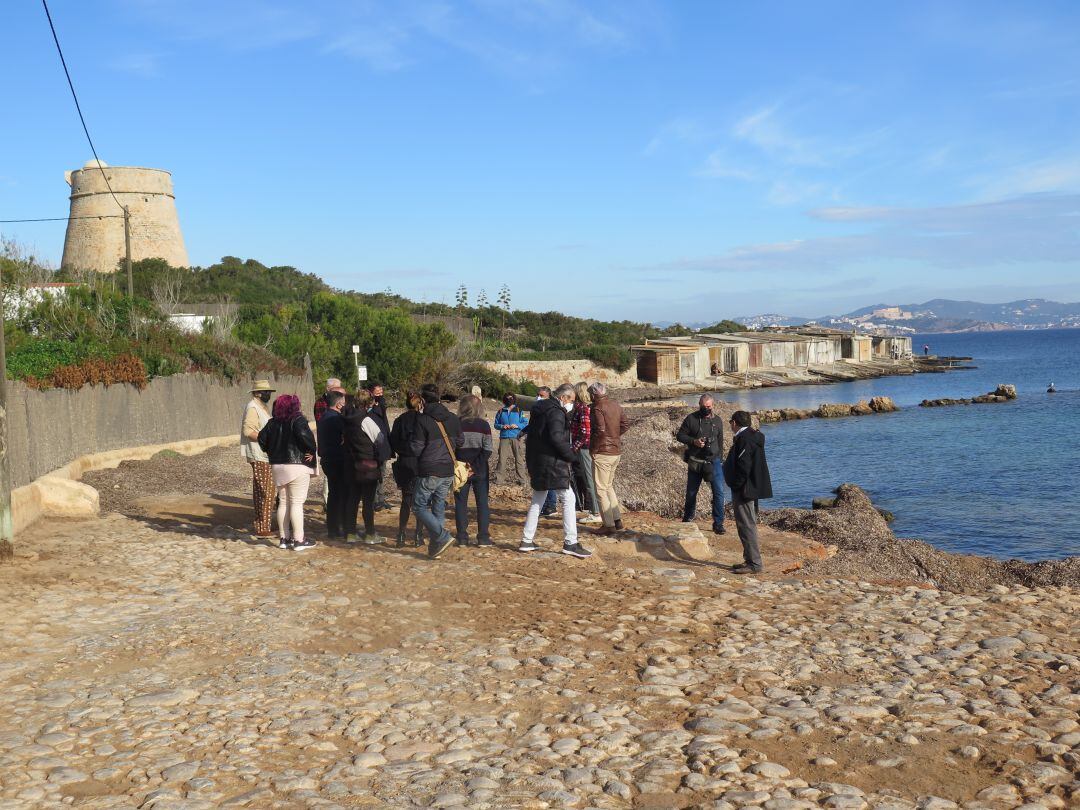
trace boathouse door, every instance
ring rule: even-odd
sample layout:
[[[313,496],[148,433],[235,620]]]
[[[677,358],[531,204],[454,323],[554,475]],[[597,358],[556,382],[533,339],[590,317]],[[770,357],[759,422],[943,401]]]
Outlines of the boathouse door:
[[[679,360],[679,375],[681,381],[693,381],[696,377],[696,353],[691,353],[680,353]]]
[[[723,372],[728,373],[738,373],[738,356],[736,347],[725,347],[722,352],[722,363],[721,367]]]

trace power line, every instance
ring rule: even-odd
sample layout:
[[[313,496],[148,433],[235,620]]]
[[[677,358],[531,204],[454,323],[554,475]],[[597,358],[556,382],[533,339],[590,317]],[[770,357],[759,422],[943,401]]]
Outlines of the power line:
[[[118,218],[124,218],[124,214],[116,215],[87,215],[49,218],[14,219],[4,220],[0,220],[0,224],[25,223],[48,222],[87,219]]]
[[[124,207],[117,198],[105,173],[90,135],[65,59],[46,0],[42,0],[43,5],[52,34],[76,108],[81,124],[99,170],[114,201],[122,210]]]

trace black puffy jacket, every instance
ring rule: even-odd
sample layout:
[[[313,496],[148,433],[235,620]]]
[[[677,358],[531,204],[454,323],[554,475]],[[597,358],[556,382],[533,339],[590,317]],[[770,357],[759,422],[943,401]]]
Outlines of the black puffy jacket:
[[[748,427],[739,433],[735,438],[723,466],[724,478],[729,487],[744,500],[766,499],[773,497],[771,478],[765,453],[765,437],[761,432]]]
[[[529,426],[526,436],[526,466],[529,473],[532,489],[536,491],[551,490],[564,490],[570,487],[571,465],[575,458],[571,445],[569,416],[558,401],[552,399],[538,400],[531,409]]]
[[[258,444],[268,456],[271,464],[306,464],[313,467],[314,463],[305,461],[304,455],[310,453],[313,457],[317,450],[316,441],[305,417],[299,413],[289,424],[273,418],[263,427],[258,436]]]

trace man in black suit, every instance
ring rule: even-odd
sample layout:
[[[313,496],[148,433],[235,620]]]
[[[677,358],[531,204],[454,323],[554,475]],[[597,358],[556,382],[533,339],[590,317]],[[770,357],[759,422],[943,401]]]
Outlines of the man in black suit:
[[[736,525],[744,553],[744,563],[734,567],[733,571],[738,574],[759,573],[763,568],[758,540],[757,523],[758,500],[772,497],[771,479],[765,453],[765,436],[751,427],[751,415],[745,411],[736,411],[729,422],[733,433],[733,442],[723,466],[724,479],[732,491],[732,500]]]

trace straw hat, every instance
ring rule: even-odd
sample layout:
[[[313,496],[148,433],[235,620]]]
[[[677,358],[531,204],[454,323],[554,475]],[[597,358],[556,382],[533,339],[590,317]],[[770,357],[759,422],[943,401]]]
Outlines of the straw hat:
[[[252,393],[259,392],[275,392],[276,390],[271,385],[268,379],[261,379],[255,381],[251,390]]]

